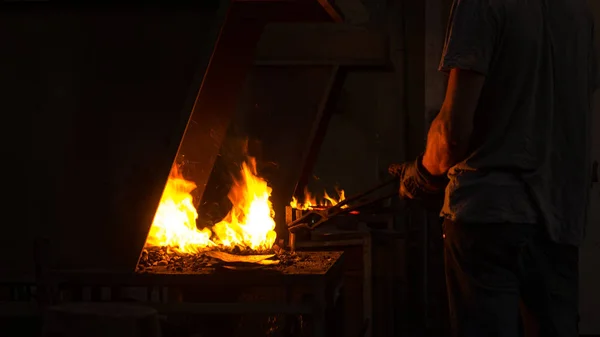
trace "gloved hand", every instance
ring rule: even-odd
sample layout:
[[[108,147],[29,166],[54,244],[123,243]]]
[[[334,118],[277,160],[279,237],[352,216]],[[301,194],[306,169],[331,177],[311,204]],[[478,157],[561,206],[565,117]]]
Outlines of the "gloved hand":
[[[415,161],[398,164],[389,165],[388,172],[392,175],[399,178],[400,182],[399,195],[404,198],[419,200],[426,200],[437,199],[442,196],[448,181],[446,176],[433,176],[422,166],[422,156],[419,156]]]

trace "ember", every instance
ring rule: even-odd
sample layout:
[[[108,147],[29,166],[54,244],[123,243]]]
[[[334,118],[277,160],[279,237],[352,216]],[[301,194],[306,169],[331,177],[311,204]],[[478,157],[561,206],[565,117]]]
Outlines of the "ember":
[[[211,229],[205,228],[201,230],[197,229],[196,222],[198,214],[193,204],[193,199],[191,192],[197,187],[193,182],[185,180],[176,165],[173,166],[146,242],[146,247],[165,247],[180,254],[197,254],[208,249],[235,250],[240,251],[249,250],[259,252],[270,250],[276,238],[274,214],[270,200],[271,189],[265,180],[257,176],[255,158],[250,158],[241,166],[241,179],[236,179],[228,196],[232,204],[232,208],[226,217]]]
[[[205,251],[192,254],[190,253],[183,253],[166,246],[161,247],[155,246],[144,249],[140,258],[137,269],[138,272],[152,272],[160,270],[164,270],[174,272],[197,272],[209,268],[232,266],[249,265],[254,264],[258,266],[272,266],[285,267],[293,265],[299,262],[310,262],[311,256],[302,256],[302,253],[295,253],[282,250],[275,246],[275,250],[271,250],[271,256],[267,260],[273,262],[267,263],[260,263],[260,261],[244,262],[243,256],[228,254],[231,256],[237,256],[236,262],[225,261],[212,251]],[[251,261],[253,256],[251,251],[246,251],[247,260]]]

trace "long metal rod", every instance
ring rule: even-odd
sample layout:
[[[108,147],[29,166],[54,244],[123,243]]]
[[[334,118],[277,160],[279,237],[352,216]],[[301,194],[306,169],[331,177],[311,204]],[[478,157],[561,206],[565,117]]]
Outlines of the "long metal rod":
[[[395,178],[384,182],[369,189],[365,191],[348,198],[344,199],[334,206],[328,209],[331,212],[341,208],[351,202],[362,198],[382,188],[397,182],[397,178]]]

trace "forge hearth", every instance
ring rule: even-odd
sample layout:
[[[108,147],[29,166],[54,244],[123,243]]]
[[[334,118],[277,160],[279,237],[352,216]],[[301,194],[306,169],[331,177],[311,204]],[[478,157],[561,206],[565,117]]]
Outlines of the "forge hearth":
[[[242,272],[248,270],[252,270],[285,274],[325,274],[338,260],[341,256],[339,252],[291,252],[283,251],[272,256],[269,260],[279,262],[275,264],[263,265],[246,262],[239,262],[229,263],[214,257],[208,252],[202,252],[195,254],[181,254],[167,247],[149,247],[144,250],[137,268],[138,273],[160,274],[164,273],[175,274],[209,274],[227,269]]]
[[[265,108],[267,98],[284,96],[289,105],[307,101],[289,114],[295,117],[304,109],[303,123],[312,126],[320,112],[315,107],[329,95],[327,84],[332,75],[334,66],[314,70],[292,65],[256,70],[257,45],[267,25],[300,22],[327,23],[340,21],[340,17],[327,1],[240,1],[212,0],[183,4],[162,0],[151,6],[131,6],[125,11],[107,4],[105,10],[93,11],[81,6],[52,8],[42,4],[27,4],[27,10],[15,10],[8,25],[15,34],[7,43],[16,45],[27,44],[29,48],[2,55],[11,77],[30,77],[26,70],[34,69],[38,76],[27,86],[6,85],[18,89],[12,100],[2,102],[5,111],[19,111],[24,116],[32,116],[31,121],[15,127],[19,134],[31,134],[31,141],[15,143],[15,151],[29,158],[31,189],[26,193],[33,197],[28,226],[14,226],[6,237],[20,237],[20,244],[8,239],[2,245],[2,273],[31,283],[35,278],[34,257],[29,252],[36,241],[50,241],[48,267],[65,270],[99,269],[123,272],[134,270],[143,247],[158,204],[174,162],[188,162],[186,176],[198,185],[196,202],[211,198],[202,190],[211,188],[213,171],[229,129],[237,113],[254,119],[250,113],[263,92],[265,99],[258,103]],[[284,86],[274,73],[287,77],[289,72],[297,70],[307,74],[291,87]],[[46,28],[37,33],[24,28],[22,22]],[[277,103],[269,105],[277,112],[289,110]],[[7,252],[25,247],[25,252],[16,257]],[[260,52],[262,60],[275,59],[270,53]],[[317,88],[310,92],[295,89],[300,86]],[[272,129],[274,122],[266,121],[263,127]],[[33,55],[47,55],[41,59]]]

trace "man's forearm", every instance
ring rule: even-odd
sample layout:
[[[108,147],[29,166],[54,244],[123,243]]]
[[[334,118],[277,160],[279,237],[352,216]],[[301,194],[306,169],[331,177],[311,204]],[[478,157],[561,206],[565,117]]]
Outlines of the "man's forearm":
[[[432,123],[428,133],[426,149],[422,164],[432,175],[443,175],[453,166],[466,157],[473,126],[473,117],[485,79],[483,75],[458,69],[451,69],[444,103],[441,110]]]
[[[464,159],[468,146],[468,141],[471,131],[468,123],[457,121],[453,121],[448,111],[443,108],[442,110],[434,120],[431,125],[428,133],[427,140],[426,150],[423,157],[423,166],[433,175],[443,175],[454,165]]]

